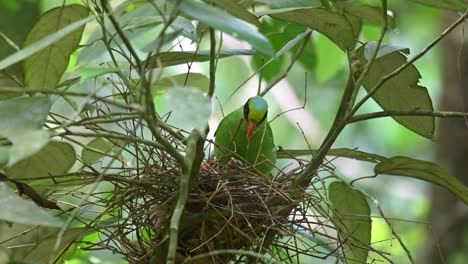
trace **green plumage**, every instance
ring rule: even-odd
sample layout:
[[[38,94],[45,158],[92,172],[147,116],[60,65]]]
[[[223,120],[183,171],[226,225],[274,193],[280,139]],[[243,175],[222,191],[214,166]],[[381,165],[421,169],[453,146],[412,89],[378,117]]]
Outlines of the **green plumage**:
[[[276,153],[274,150],[274,140],[272,131],[270,126],[266,120],[256,126],[249,142],[246,137],[247,131],[247,122],[244,117],[244,110],[242,107],[227,115],[219,125],[215,134],[215,146],[214,153],[219,160],[221,165],[226,165],[232,157],[250,165],[255,165],[255,168],[267,176],[274,167],[276,160]],[[249,111],[255,111],[255,108]]]

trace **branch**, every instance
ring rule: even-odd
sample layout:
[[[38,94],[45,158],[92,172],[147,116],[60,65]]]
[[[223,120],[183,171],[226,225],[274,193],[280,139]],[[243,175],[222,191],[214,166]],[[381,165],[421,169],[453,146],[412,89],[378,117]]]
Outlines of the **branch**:
[[[215,78],[216,68],[215,64],[216,58],[216,39],[215,32],[213,28],[209,28],[210,36],[210,66],[209,71],[210,79],[209,86],[209,90],[207,94],[210,98],[213,96],[215,89]]]
[[[461,112],[439,111],[417,110],[413,110],[401,111],[396,110],[392,111],[384,111],[358,115],[354,116],[348,120],[348,123],[353,123],[373,119],[386,117],[405,116],[428,116],[444,118],[457,118],[468,117],[468,112]]]

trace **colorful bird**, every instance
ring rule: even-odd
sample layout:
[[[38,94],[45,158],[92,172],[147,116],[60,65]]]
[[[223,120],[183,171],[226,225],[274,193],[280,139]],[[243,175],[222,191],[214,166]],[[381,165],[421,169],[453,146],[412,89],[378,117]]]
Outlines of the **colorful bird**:
[[[267,176],[274,167],[276,160],[276,153],[274,149],[274,140],[271,128],[266,119],[268,112],[268,106],[266,101],[260,96],[255,96],[248,99],[244,106],[227,115],[220,123],[215,134],[215,148],[214,152],[221,165],[225,165],[233,158],[241,161],[247,165],[253,165],[254,168]]]

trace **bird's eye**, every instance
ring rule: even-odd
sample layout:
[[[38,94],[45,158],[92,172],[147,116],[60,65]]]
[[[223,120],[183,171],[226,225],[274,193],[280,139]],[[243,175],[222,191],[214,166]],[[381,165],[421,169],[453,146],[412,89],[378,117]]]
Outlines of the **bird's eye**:
[[[248,102],[244,105],[244,116],[245,120],[248,120],[249,111],[249,107]]]

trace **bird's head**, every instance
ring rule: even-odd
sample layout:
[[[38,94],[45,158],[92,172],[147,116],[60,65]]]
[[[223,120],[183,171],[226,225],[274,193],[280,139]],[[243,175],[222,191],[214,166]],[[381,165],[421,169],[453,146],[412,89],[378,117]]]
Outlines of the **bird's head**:
[[[267,117],[268,110],[268,106],[266,101],[260,96],[255,96],[248,99],[244,106],[244,117],[247,122],[247,138],[249,141],[256,126],[260,125]]]

